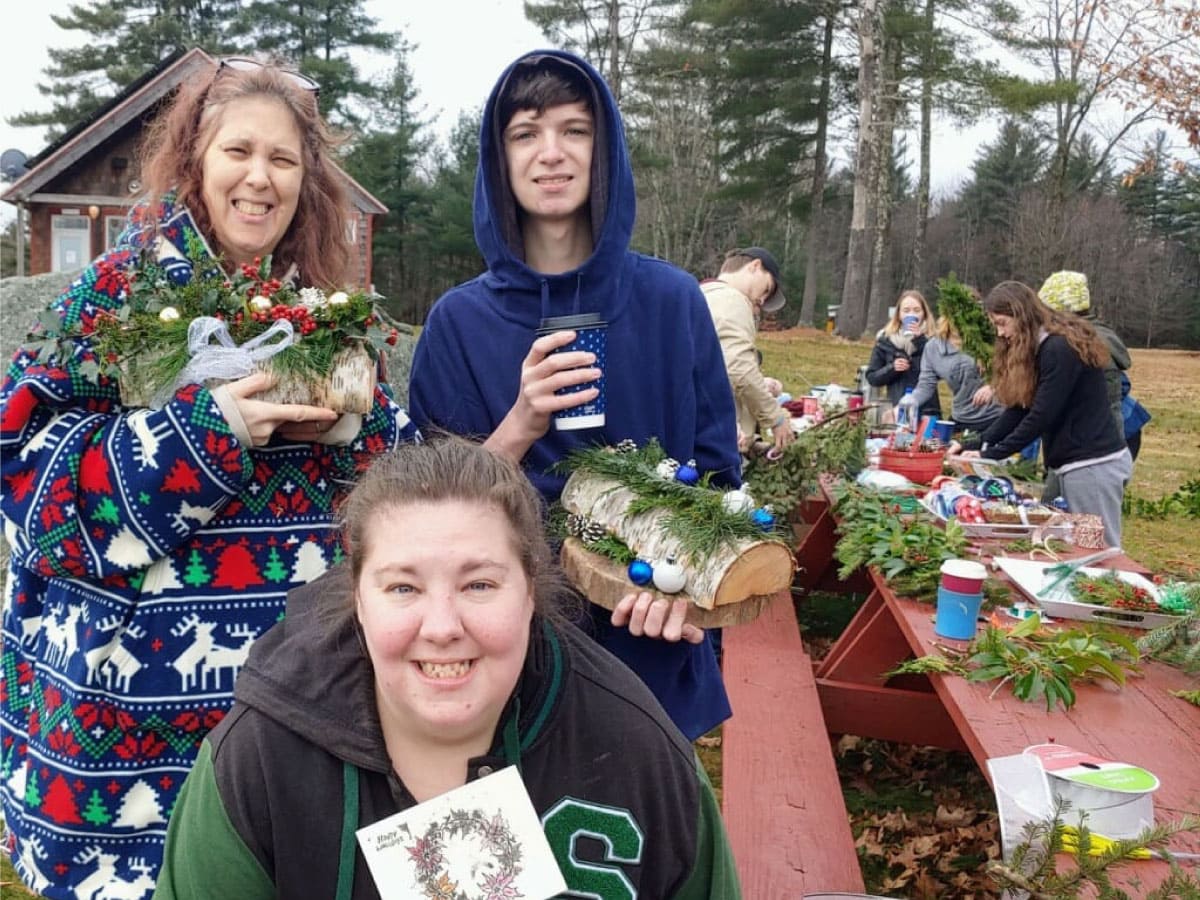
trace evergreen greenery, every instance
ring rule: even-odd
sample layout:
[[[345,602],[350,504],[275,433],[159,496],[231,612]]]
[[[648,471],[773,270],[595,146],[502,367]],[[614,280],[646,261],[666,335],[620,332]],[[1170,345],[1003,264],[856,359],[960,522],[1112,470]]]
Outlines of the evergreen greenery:
[[[773,530],[765,531],[755,524],[747,513],[726,511],[723,501],[724,491],[711,486],[711,473],[702,473],[699,484],[692,486],[659,475],[655,467],[667,458],[658,442],[652,439],[642,447],[619,452],[607,447],[593,447],[575,451],[555,466],[556,471],[568,473],[577,471],[615,482],[635,495],[626,512],[630,516],[651,512],[663,512],[662,531],[679,542],[682,553],[681,563],[699,565],[723,548],[730,547],[743,540],[782,540],[778,517]],[[634,557],[629,549],[611,534],[608,539],[589,544],[590,549],[627,564]]]
[[[976,361],[987,378],[990,373],[995,339],[995,332],[980,302],[967,286],[958,281],[954,272],[937,281],[938,294],[937,309],[939,315],[947,317],[953,324],[961,339],[961,350]]]
[[[866,466],[865,440],[867,429],[865,422],[857,423],[844,416],[817,425],[797,434],[796,439],[785,448],[781,457],[773,460],[764,455],[752,456],[743,466],[743,476],[747,489],[758,503],[768,505],[783,519],[790,519],[797,508],[816,490],[819,477],[823,474],[853,478]]]

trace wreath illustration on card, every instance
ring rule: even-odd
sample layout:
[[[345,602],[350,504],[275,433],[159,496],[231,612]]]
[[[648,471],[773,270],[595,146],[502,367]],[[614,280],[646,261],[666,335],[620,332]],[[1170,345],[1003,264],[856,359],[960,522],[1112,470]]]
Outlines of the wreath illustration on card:
[[[521,844],[501,811],[489,817],[480,809],[455,809],[431,822],[424,833],[404,846],[414,866],[419,887],[427,900],[521,900],[524,896],[515,883],[521,869]]]

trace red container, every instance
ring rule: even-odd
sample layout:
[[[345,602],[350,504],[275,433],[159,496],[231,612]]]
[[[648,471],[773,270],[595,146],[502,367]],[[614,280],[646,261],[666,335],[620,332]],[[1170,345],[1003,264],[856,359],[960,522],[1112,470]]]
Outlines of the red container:
[[[885,447],[880,450],[879,468],[898,473],[916,483],[927,484],[942,472],[944,451],[901,451]]]

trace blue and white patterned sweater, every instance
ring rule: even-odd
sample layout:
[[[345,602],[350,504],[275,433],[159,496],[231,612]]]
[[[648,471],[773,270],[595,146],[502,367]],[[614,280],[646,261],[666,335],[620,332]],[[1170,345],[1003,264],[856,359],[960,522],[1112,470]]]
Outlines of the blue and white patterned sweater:
[[[78,367],[93,354],[85,338],[70,359],[40,359],[24,349],[16,353],[0,391],[0,510],[12,557],[4,592],[0,708],[0,793],[12,857],[22,878],[36,891],[65,900],[96,896],[149,897],[158,870],[169,815],[202,739],[231,706],[233,683],[253,641],[282,616],[288,589],[313,580],[342,557],[332,516],[337,497],[371,457],[420,436],[385,387],[377,388],[373,407],[349,447],[287,443],[277,436],[267,447],[251,449],[239,444],[206,388],[187,385],[160,410],[123,407],[112,380],[88,380]],[[122,244],[92,264],[52,306],[65,327],[89,331],[98,312],[122,307],[129,272],[137,265],[149,216],[171,217],[169,204],[135,209]]]

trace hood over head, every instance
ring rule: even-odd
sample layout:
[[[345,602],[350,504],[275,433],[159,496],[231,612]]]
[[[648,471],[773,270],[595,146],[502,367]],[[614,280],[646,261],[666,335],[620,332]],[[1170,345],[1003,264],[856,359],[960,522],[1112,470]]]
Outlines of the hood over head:
[[[631,239],[636,212],[634,183],[619,110],[602,76],[584,60],[565,51],[541,50],[522,55],[503,72],[490,94],[483,112],[473,211],[475,240],[488,266],[491,287],[537,290],[543,280],[586,278],[592,284],[606,275],[611,276]],[[500,120],[499,99],[507,83],[525,67],[548,67],[563,66],[572,76],[582,76],[590,87],[595,126],[590,181],[590,213],[594,247],[592,255],[575,271],[553,276],[539,274],[525,265],[519,211],[508,180],[502,135],[506,122]]]

